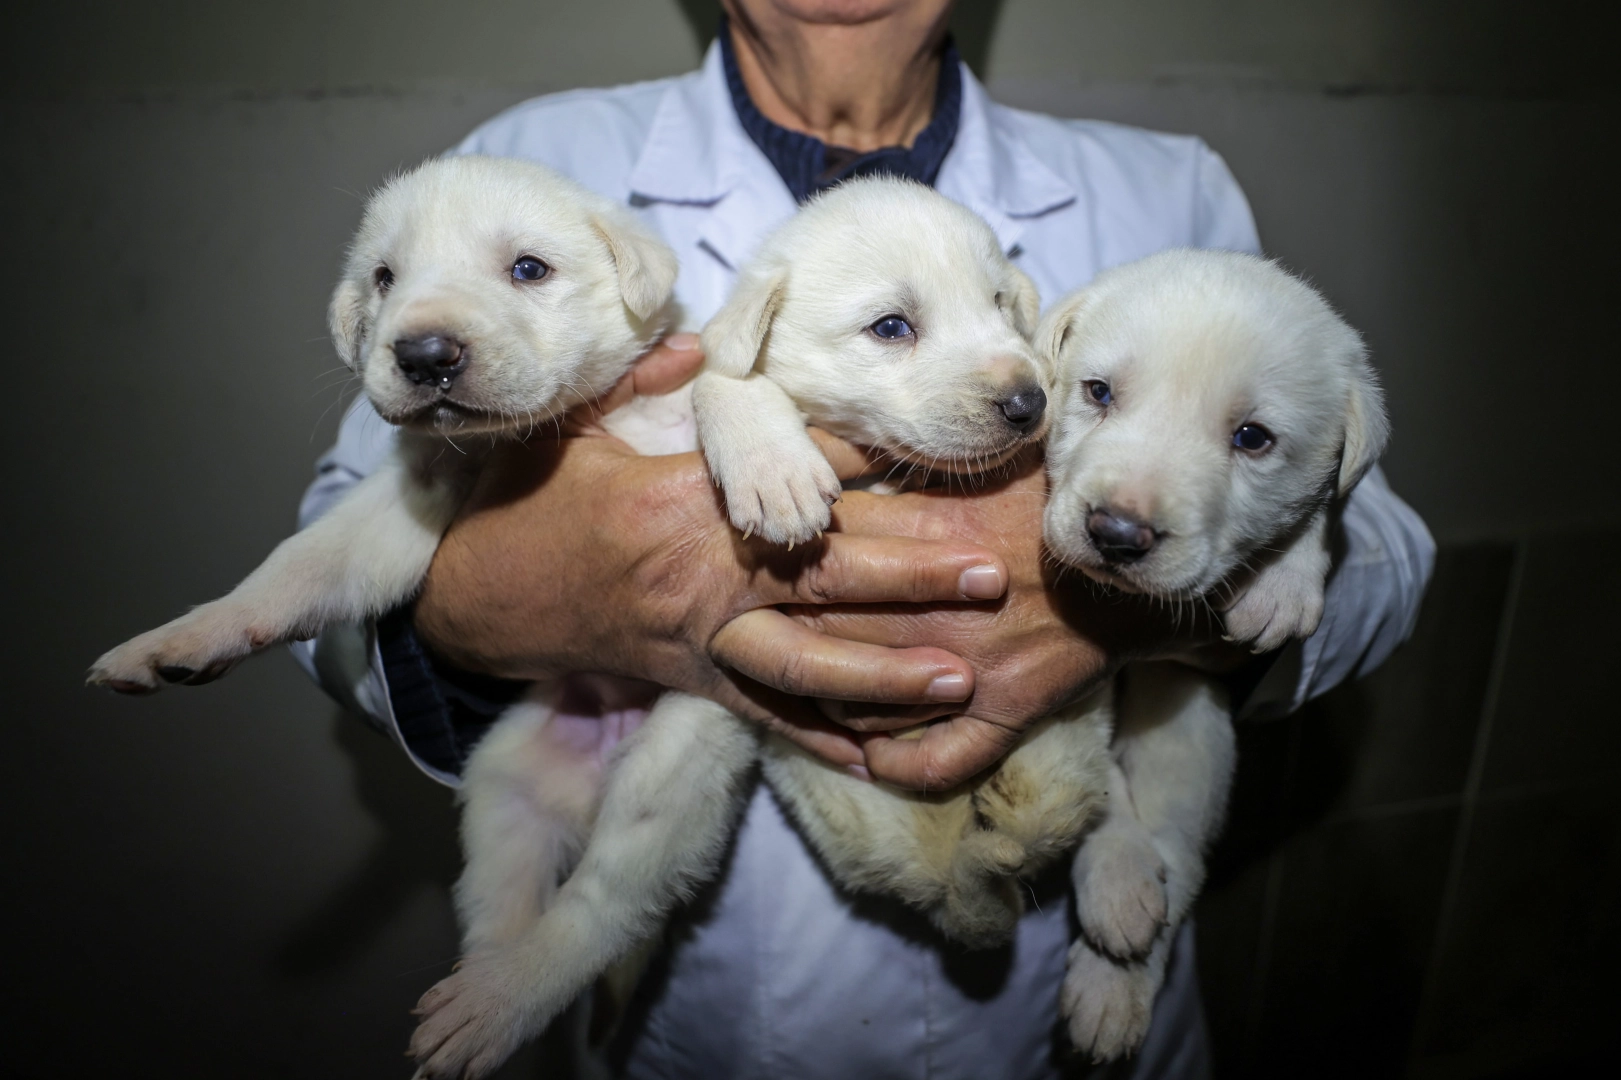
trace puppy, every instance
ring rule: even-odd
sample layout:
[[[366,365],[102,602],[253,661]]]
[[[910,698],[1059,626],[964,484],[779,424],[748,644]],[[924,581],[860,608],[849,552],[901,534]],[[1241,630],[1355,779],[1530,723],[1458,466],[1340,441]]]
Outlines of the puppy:
[[[1045,543],[1058,559],[1112,588],[1222,609],[1228,637],[1263,652],[1314,632],[1322,615],[1331,515],[1382,451],[1389,434],[1381,395],[1360,338],[1313,289],[1268,261],[1236,253],[1179,249],[1110,270],[1050,310],[1035,339],[1057,370],[1057,415],[1048,451],[1050,497],[1044,520]],[[1203,849],[1220,824],[1235,759],[1227,703],[1218,685],[1176,664],[1133,665],[1123,673],[1108,816],[1080,847],[1073,870],[1083,937],[1072,947],[1062,1001],[1074,1044],[1100,1058],[1115,1057],[1141,1044],[1175,930],[1192,905],[1204,876]]]
[[[1048,372],[1028,343],[1039,305],[1033,284],[1006,260],[984,222],[920,184],[874,179],[848,183],[816,200],[767,240],[703,335],[708,364],[691,393],[702,448],[738,527],[783,544],[809,540],[826,526],[839,483],[804,429],[812,422],[920,464],[970,471],[1005,460],[1044,435]],[[755,727],[704,700],[667,692],[603,767],[581,762],[559,729],[556,690],[538,686],[477,747],[465,771],[463,831],[468,867],[456,890],[468,951],[461,967],[424,996],[412,1049],[424,1077],[484,1077],[598,976],[653,933],[679,898],[714,873],[738,812],[745,777],[762,754]],[[1101,809],[1108,768],[1108,690],[1037,726],[993,776],[952,793],[920,796],[865,783],[767,735],[763,756],[765,773],[837,879],[849,887],[894,895],[926,912],[945,933],[974,945],[1004,940],[1023,907],[1018,878],[1061,855]],[[610,420],[616,433],[642,450],[651,438],[635,417]]]
[[[524,436],[614,383],[667,328],[677,260],[629,211],[542,167],[514,161],[468,156],[432,161],[390,181],[370,199],[329,309],[330,330],[341,359],[357,374],[379,415],[400,429],[392,458],[313,525],[285,541],[230,594],[109,651],[92,666],[88,681],[130,693],[157,691],[164,683],[198,684],[217,678],[243,658],[272,644],[311,637],[327,625],[373,617],[408,599],[417,590],[439,541],[495,439]]]
[[[806,421],[904,462],[949,472],[979,472],[1001,463],[1046,434],[1046,376],[1023,339],[1035,326],[1040,302],[1033,283],[1003,256],[992,231],[972,213],[921,185],[885,180],[848,184],[808,207],[770,238],[740,275],[733,298],[704,330],[707,364],[694,389],[700,444],[735,526],[777,544],[805,543],[826,528],[841,484],[804,430]]]
[[[704,331],[707,365],[693,392],[702,450],[737,528],[789,546],[812,539],[826,527],[841,485],[804,428],[812,423],[922,472],[978,473],[1000,464],[1045,436],[1049,370],[1026,343],[1040,305],[1033,283],[1006,259],[992,231],[972,213],[921,185],[895,180],[869,180],[846,185],[810,206],[771,238],[741,275],[732,298]],[[1109,699],[1104,691],[1031,729],[1017,750],[993,772],[948,794],[921,795],[856,781],[778,738],[766,740],[764,773],[837,880],[851,889],[893,894],[925,912],[946,935],[974,947],[1004,942],[1023,910],[1020,881],[1072,847],[1104,798]]]

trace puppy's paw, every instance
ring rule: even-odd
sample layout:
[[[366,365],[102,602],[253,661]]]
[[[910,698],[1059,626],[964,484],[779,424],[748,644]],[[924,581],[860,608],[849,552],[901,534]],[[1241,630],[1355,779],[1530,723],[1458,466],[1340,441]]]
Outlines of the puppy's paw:
[[[1112,1060],[1134,1052],[1146,1038],[1159,981],[1149,966],[1133,963],[1123,964],[1096,953],[1083,939],[1072,944],[1060,1003],[1073,1047],[1096,1062]]]
[[[1227,636],[1234,641],[1248,644],[1256,652],[1268,652],[1293,640],[1306,638],[1318,628],[1324,609],[1324,575],[1314,566],[1295,566],[1285,561],[1263,570],[1250,586],[1227,610],[1224,617]]]
[[[1105,829],[1086,839],[1077,853],[1074,870],[1077,912],[1084,935],[1099,951],[1119,960],[1139,959],[1148,952],[1167,920],[1166,865],[1148,840],[1127,835],[1113,835]]]
[[[199,608],[182,617],[120,645],[99,658],[89,671],[86,682],[126,693],[151,693],[168,684],[198,685],[216,680],[247,655],[274,642],[276,636],[255,626],[236,609],[217,602]]]
[[[809,542],[826,529],[831,521],[830,507],[843,492],[834,469],[818,451],[804,457],[769,455],[730,467],[716,477],[724,492],[730,521],[746,535],[757,535],[774,544],[791,545]]]
[[[420,1000],[415,1012],[420,1018],[407,1053],[419,1063],[417,1076],[426,1080],[478,1080],[495,1072],[522,1044],[539,1031],[549,1017],[535,1019],[514,966],[488,955],[463,960],[453,973],[428,990]]]

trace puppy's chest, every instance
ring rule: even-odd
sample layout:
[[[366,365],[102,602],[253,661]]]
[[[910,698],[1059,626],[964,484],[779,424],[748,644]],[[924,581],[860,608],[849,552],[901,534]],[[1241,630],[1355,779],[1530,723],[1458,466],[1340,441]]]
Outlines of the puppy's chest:
[[[602,427],[644,456],[660,456],[695,451],[698,447],[696,426],[692,404],[691,383],[669,394],[634,398],[631,402],[603,418]]]

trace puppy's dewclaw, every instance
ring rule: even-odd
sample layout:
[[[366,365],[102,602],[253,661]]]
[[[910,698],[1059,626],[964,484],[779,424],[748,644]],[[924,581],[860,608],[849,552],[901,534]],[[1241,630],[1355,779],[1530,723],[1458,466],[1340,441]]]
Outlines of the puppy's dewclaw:
[[[152,692],[167,684],[195,685],[220,676],[241,659],[271,645],[313,636],[326,626],[376,615],[412,595],[493,439],[525,435],[615,382],[667,327],[676,266],[674,255],[625,209],[540,166],[491,158],[462,157],[430,162],[387,183],[369,202],[328,313],[334,344],[382,418],[403,428],[393,460],[354,489],[319,521],[286,541],[231,594],[112,650],[94,664],[87,681],[129,693]],[[459,438],[457,453],[445,454],[445,435]]]
[[[1050,373],[1028,343],[1040,303],[1033,285],[1003,254],[991,229],[969,211],[919,184],[886,178],[851,181],[817,198],[767,240],[739,278],[730,299],[702,331],[707,364],[693,391],[700,443],[712,475],[724,491],[731,522],[778,545],[808,542],[831,523],[828,507],[842,492],[836,476],[803,430],[808,422],[915,467],[968,474],[996,466],[1046,434]]]

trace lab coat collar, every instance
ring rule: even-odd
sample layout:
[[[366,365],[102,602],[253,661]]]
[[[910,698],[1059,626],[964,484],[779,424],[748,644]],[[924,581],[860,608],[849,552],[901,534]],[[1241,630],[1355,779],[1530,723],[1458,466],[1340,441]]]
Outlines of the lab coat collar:
[[[674,81],[660,102],[647,141],[629,179],[633,195],[641,200],[712,206],[701,241],[735,270],[765,234],[795,211],[793,200],[767,158],[749,138],[737,118],[726,85],[719,44],[711,44],[700,71]],[[1022,222],[1075,201],[1076,191],[1036,157],[1015,131],[998,117],[984,90],[965,65],[963,69],[962,113],[957,138],[942,167],[937,189],[986,218],[1006,251],[1014,249],[1023,230]]]

